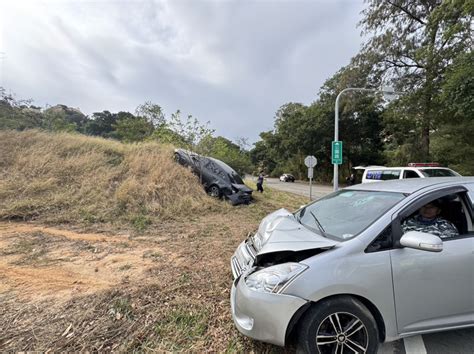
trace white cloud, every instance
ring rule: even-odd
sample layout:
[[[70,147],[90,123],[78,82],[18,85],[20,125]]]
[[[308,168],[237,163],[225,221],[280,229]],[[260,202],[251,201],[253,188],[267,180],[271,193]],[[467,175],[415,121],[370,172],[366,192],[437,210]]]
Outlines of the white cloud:
[[[151,100],[163,106],[168,114],[179,108],[186,114],[192,114],[203,121],[210,120],[217,133],[229,137],[248,136],[255,141],[259,132],[273,127],[273,116],[278,107],[289,101],[311,102],[322,83],[350,60],[357,51],[361,42],[356,25],[363,0],[237,1],[172,0],[168,1],[27,1],[11,0],[1,3],[0,12],[1,27],[0,52],[6,52],[0,83],[24,98],[33,98],[39,104],[65,103],[89,113],[107,109],[112,111],[125,110],[133,111],[136,106],[146,100]]]

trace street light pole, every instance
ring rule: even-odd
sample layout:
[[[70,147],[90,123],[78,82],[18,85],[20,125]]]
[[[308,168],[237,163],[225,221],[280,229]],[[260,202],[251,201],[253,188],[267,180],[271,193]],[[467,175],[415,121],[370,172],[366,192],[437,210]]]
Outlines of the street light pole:
[[[381,89],[356,88],[350,87],[344,89],[337,95],[335,103],[335,128],[334,141],[339,141],[339,100],[342,94],[349,91],[358,91],[375,93],[376,92],[380,92],[387,95],[389,97],[400,93],[395,91],[389,87],[385,87]],[[338,179],[339,174],[338,171],[338,164],[334,164],[333,187],[334,191],[337,191],[339,186]]]

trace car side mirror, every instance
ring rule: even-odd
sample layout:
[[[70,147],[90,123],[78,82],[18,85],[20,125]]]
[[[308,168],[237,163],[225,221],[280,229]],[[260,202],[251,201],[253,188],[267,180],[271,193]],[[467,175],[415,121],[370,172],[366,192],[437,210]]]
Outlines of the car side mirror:
[[[443,243],[440,237],[432,234],[415,231],[409,231],[402,236],[400,240],[400,244],[405,247],[427,251],[434,252],[441,252],[443,248]]]

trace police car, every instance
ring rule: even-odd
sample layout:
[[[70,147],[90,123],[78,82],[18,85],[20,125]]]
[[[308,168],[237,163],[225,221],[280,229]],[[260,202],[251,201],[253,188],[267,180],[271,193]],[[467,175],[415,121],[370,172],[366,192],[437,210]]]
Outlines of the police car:
[[[364,171],[362,178],[362,183],[374,182],[397,179],[419,178],[434,177],[459,177],[461,175],[453,170],[445,167],[441,167],[439,163],[410,163],[405,167],[395,167],[373,166],[363,167],[359,166],[353,169],[359,170],[363,169]]]

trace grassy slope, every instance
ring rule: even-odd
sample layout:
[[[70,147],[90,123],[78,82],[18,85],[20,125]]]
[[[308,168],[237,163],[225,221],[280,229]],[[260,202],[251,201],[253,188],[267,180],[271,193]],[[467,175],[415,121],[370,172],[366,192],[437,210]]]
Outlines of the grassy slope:
[[[219,207],[218,203],[208,198],[191,173],[173,162],[172,148],[153,143],[130,145],[103,139],[70,134],[52,134],[35,131],[20,132],[0,131],[0,219],[36,220],[51,223],[108,223],[131,224],[139,228],[171,218],[178,218],[208,211]]]
[[[157,145],[128,146],[99,139],[66,135],[53,136],[37,132],[0,133],[0,139],[9,143],[10,148],[0,147],[0,194],[0,215],[4,218],[33,218],[39,222],[87,225],[89,219],[80,211],[85,208],[109,225],[109,236],[79,242],[42,231],[2,233],[0,222],[0,257],[6,270],[12,270],[12,277],[6,279],[4,291],[0,286],[0,321],[5,327],[0,336],[0,347],[12,350],[38,350],[73,351],[86,350],[223,352],[228,351],[275,351],[275,347],[252,341],[240,335],[233,325],[230,312],[229,292],[232,279],[229,262],[232,253],[248,232],[254,231],[263,216],[283,206],[291,210],[306,202],[305,198],[265,188],[265,193],[255,195],[256,202],[248,206],[231,207],[228,203],[213,200],[205,195],[194,177],[171,161],[169,151]],[[105,289],[89,287],[84,295],[74,292],[80,283],[64,284],[52,295],[31,282],[14,283],[18,268],[27,273],[29,266],[38,274],[45,272],[61,273],[65,268],[74,280],[77,267],[82,271],[91,267],[89,276],[96,274],[112,279],[122,279]],[[136,213],[149,218],[150,226],[138,234],[124,232]],[[102,228],[95,217],[86,229]],[[134,256],[128,264],[117,260],[126,256]],[[69,168],[53,168],[58,161]],[[119,233],[127,242],[115,242]],[[173,177],[164,177],[160,174],[170,171]],[[40,293],[47,292],[40,297],[23,295]],[[161,192],[157,196],[153,190],[154,186]],[[122,187],[139,184],[140,188]],[[73,329],[63,336],[69,325]],[[135,191],[130,194],[118,191]],[[113,158],[120,162],[109,162]]]

